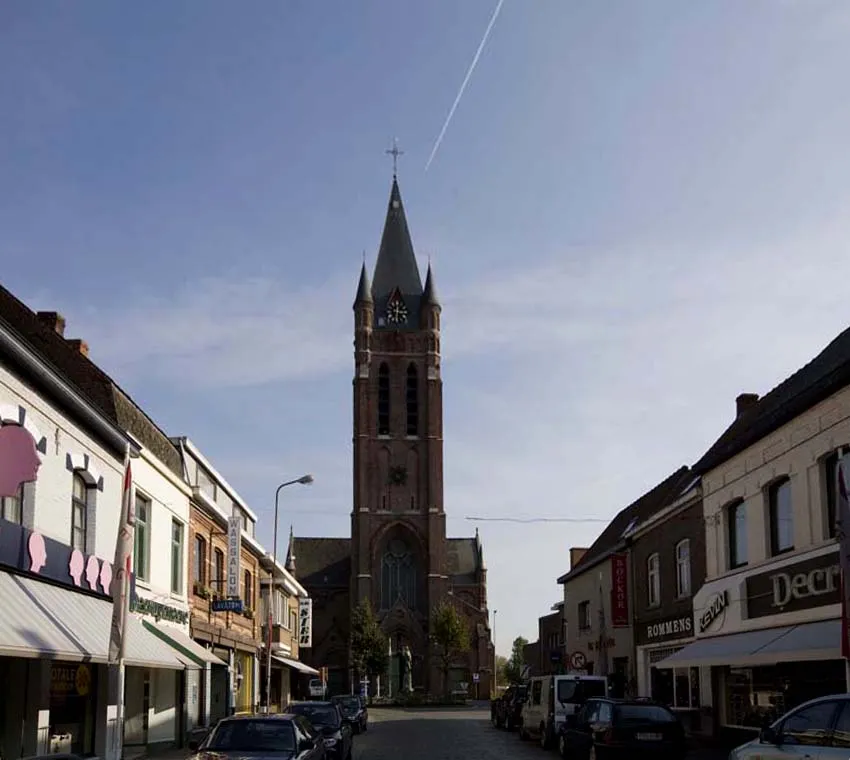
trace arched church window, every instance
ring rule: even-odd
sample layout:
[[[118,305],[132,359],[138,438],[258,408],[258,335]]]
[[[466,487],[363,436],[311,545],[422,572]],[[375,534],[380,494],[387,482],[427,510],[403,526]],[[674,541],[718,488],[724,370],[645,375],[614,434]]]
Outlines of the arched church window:
[[[379,368],[378,385],[378,435],[389,435],[390,431],[390,378],[388,364],[382,363]]]
[[[410,364],[407,370],[406,387],[407,434],[413,436],[418,435],[418,423],[419,419],[418,410],[418,377],[417,370],[414,364]]]
[[[381,609],[385,610],[390,608],[399,600],[410,609],[415,609],[416,569],[413,555],[406,543],[398,538],[390,542],[382,557],[381,568]]]

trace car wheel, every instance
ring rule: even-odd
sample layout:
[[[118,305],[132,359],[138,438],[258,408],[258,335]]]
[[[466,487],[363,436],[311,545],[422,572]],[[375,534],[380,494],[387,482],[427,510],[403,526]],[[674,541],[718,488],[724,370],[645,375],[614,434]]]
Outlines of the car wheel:
[[[548,749],[549,743],[549,737],[547,728],[545,724],[541,723],[539,728],[540,732],[539,742],[542,749]]]

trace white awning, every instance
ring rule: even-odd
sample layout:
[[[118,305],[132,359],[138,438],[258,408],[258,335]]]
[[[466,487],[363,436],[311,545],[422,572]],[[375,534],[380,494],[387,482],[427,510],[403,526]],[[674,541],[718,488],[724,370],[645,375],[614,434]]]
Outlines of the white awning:
[[[749,631],[733,634],[699,639],[657,663],[654,667],[663,668],[729,665],[734,666],[757,666],[781,662],[807,660],[827,660],[840,658],[840,620],[828,620],[797,625]]]
[[[277,660],[283,664],[288,666],[302,673],[314,675],[319,675],[319,671],[299,661],[281,656],[273,653],[272,655],[273,659]]]
[[[45,658],[72,661],[107,662],[112,612],[112,604],[108,601],[26,577],[0,571],[0,599],[3,603],[0,618],[0,655],[27,658]],[[167,644],[146,630],[139,619],[128,612],[126,651],[125,663],[130,666],[175,669],[184,669],[184,664]]]
[[[180,630],[170,626],[157,626],[148,620],[142,620],[143,624],[148,631],[162,639],[175,650],[175,656],[187,663],[187,667],[204,669],[207,664],[222,666],[228,666],[225,662]]]

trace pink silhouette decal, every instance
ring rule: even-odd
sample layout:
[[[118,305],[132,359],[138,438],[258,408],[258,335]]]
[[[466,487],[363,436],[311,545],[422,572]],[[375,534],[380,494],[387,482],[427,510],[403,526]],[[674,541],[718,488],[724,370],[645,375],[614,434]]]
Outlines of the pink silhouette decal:
[[[39,573],[46,563],[46,549],[44,539],[40,534],[33,532],[30,536],[28,542],[28,546],[30,561],[29,571],[35,573]]]
[[[12,497],[17,495],[22,483],[36,480],[41,461],[37,453],[35,441],[30,433],[20,425],[8,424],[0,427],[0,497]]]
[[[69,572],[76,586],[81,586],[81,579],[83,574],[84,564],[84,556],[78,549],[74,549],[72,552],[69,563]]]
[[[94,555],[90,555],[86,564],[86,571],[85,576],[90,588],[93,590],[97,590],[97,583],[100,570],[99,560]]]
[[[112,564],[104,560],[101,565],[100,576],[100,581],[103,592],[107,594],[111,594],[112,572]]]

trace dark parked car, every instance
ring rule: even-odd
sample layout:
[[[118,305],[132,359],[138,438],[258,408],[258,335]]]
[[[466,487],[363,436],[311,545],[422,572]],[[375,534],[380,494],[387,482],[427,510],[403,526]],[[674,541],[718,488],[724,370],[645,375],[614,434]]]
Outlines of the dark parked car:
[[[343,719],[343,715],[338,705],[329,701],[311,701],[291,704],[288,708],[288,712],[303,716],[322,735],[329,760],[351,760],[352,754],[353,735],[351,726]]]
[[[368,711],[363,702],[362,697],[351,695],[333,697],[331,701],[338,705],[342,713],[345,720],[351,724],[354,734],[358,734],[367,730],[368,726]]]
[[[290,714],[270,715],[240,715],[220,720],[201,742],[189,741],[189,748],[199,760],[223,760],[250,757],[274,760],[326,760],[326,749],[322,738],[304,717]]]
[[[684,760],[688,748],[684,728],[676,715],[663,705],[646,700],[626,700],[593,698],[587,701],[578,713],[561,726],[559,740],[559,749],[562,756],[576,760],[597,760],[601,756],[607,758],[617,757],[626,760],[649,758],[653,760]]]
[[[491,704],[491,721],[496,728],[506,728],[511,731],[519,725],[522,707],[526,699],[527,693],[527,686],[520,684],[509,686],[501,696],[493,700]]]

